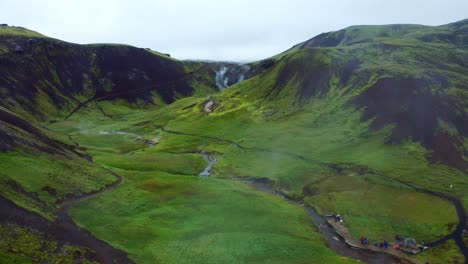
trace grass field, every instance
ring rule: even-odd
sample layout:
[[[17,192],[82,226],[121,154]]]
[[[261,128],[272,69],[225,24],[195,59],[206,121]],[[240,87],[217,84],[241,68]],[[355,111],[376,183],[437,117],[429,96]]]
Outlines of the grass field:
[[[457,249],[454,241],[448,241],[448,242],[438,247],[434,248],[430,248],[424,252],[416,256],[416,259],[424,263],[428,262],[431,263],[443,264],[446,263],[463,263],[464,257]]]
[[[79,224],[87,228],[97,235],[129,253],[132,258],[139,263],[299,263],[321,262],[332,263],[349,263],[324,246],[320,234],[315,230],[303,209],[278,198],[255,191],[240,183],[225,180],[205,179],[189,176],[180,176],[159,172],[144,172],[120,171],[126,178],[125,183],[115,190],[95,199],[81,203],[72,210],[73,216]],[[107,212],[96,216],[96,211]]]
[[[447,171],[447,177],[456,178],[447,167],[428,165],[423,157],[425,151],[415,143],[381,148],[387,131],[381,131],[364,140],[361,136],[368,129],[364,126],[354,127],[358,112],[328,118],[339,125],[313,122],[313,110],[297,113],[296,118],[270,123],[259,119],[245,109],[234,110],[224,116],[212,116],[197,112],[196,101],[187,99],[166,107],[131,113],[120,112],[113,120],[103,118],[92,107],[68,121],[51,124],[51,129],[65,131],[92,154],[96,162],[123,174],[127,180],[119,188],[100,197],[80,204],[73,209],[73,216],[78,223],[100,237],[127,252],[138,262],[145,263],[152,259],[166,263],[202,263],[208,259],[218,262],[257,262],[261,258],[273,263],[284,263],[283,255],[276,252],[278,248],[286,248],[292,263],[300,263],[314,260],[341,261],[334,254],[319,246],[323,243],[302,211],[281,200],[250,190],[241,184],[227,180],[205,179],[182,175],[197,175],[207,163],[198,152],[215,153],[219,160],[213,168],[215,178],[250,177],[264,177],[275,180],[277,187],[296,197],[304,197],[303,189],[310,187],[313,192],[306,195],[305,201],[323,213],[338,212],[344,215],[347,227],[356,238],[366,234],[372,241],[391,240],[397,234],[413,237],[419,240],[431,241],[451,232],[457,221],[455,210],[450,204],[440,199],[416,192],[391,180],[393,178],[415,179],[416,183],[423,183],[413,173],[429,173],[433,175]],[[458,259],[460,255],[453,244],[447,244],[444,255],[436,257],[437,253],[426,253],[420,259]],[[273,152],[244,149],[225,142],[200,136],[210,136],[232,140],[247,147],[270,148]],[[134,140],[138,135],[144,138],[161,137],[160,143],[153,148]],[[332,171],[324,164],[348,164],[342,172]],[[199,136],[173,134],[159,129],[160,124],[172,131],[191,133]],[[276,150],[305,155],[306,160],[274,152]],[[371,174],[357,174],[354,168],[370,168]],[[401,169],[408,164],[412,164],[412,171]],[[458,192],[465,182],[461,181],[459,187],[451,191]],[[105,211],[106,214],[94,215],[94,211]],[[387,178],[381,176],[391,171]],[[103,133],[114,130],[115,134]],[[247,244],[241,241],[256,241]],[[267,230],[280,230],[271,233]]]
[[[96,165],[80,159],[73,160],[56,155],[42,155],[31,153],[12,152],[8,153],[0,153],[0,181],[2,185],[0,189],[1,194],[13,200],[18,204],[28,209],[36,212],[48,218],[52,217],[55,207],[55,203],[63,199],[68,195],[78,195],[98,190],[110,184],[116,180],[114,175]]]
[[[0,53],[5,62],[3,79],[0,133],[0,193],[18,205],[53,220],[57,204],[66,197],[94,192],[114,182],[116,178],[107,168],[125,176],[122,185],[81,202],[71,209],[74,220],[100,238],[125,251],[138,263],[346,263],[354,261],[342,258],[328,248],[302,208],[277,197],[259,192],[235,180],[242,177],[271,179],[276,189],[315,208],[320,214],[341,213],[353,238],[367,236],[374,242],[392,239],[397,234],[431,242],[452,232],[459,221],[452,203],[437,197],[443,195],[459,199],[468,210],[466,158],[466,110],[467,20],[456,24],[434,27],[412,25],[356,26],[318,36],[270,59],[250,64],[254,76],[218,93],[212,74],[217,64],[176,60],[165,54],[118,44],[94,44],[83,46],[53,40],[29,30],[16,27],[0,27]],[[0,262],[15,263],[39,262],[49,257],[56,263],[72,263],[70,255],[60,255],[63,250],[73,253],[77,249],[61,248],[33,230],[0,226]],[[463,258],[453,240],[416,256],[420,261],[434,263],[463,262]],[[196,177],[206,166],[205,154],[215,155],[217,160],[208,179]],[[81,103],[105,92],[109,95],[89,102],[70,117],[69,112]],[[203,109],[208,101],[215,107],[210,113]],[[155,87],[168,81],[173,83],[169,86]]]
[[[372,243],[385,240],[394,241],[395,235],[399,234],[406,237],[411,237],[419,241],[433,241],[452,231],[458,222],[455,208],[448,202],[432,196],[404,189],[391,188],[377,184],[370,179],[372,175],[362,178],[356,175],[342,175],[338,176],[331,176],[313,185],[313,190],[316,194],[306,198],[307,202],[317,208],[321,214],[340,213],[345,219],[346,225],[355,238],[363,236],[369,237]]]
[[[198,263],[207,258],[220,262],[252,261],[274,254],[279,238],[262,232],[269,242],[256,248],[254,244],[241,245],[238,241],[259,239],[255,230],[261,229],[262,224],[289,234],[299,234],[297,228],[306,228],[295,209],[272,198],[268,198],[228,180],[235,177],[269,178],[274,181],[276,188],[297,199],[303,199],[323,214],[338,212],[345,217],[346,225],[355,238],[365,235],[374,240],[392,240],[396,234],[431,241],[451,233],[458,221],[454,207],[445,200],[411,189],[398,182],[405,182],[426,190],[462,199],[463,204],[468,208],[466,172],[437,162],[431,162],[427,139],[443,132],[462,139],[462,130],[456,120],[464,120],[463,110],[466,78],[464,65],[452,57],[466,57],[466,51],[455,44],[436,42],[421,43],[420,37],[452,30],[447,27],[433,28],[415,26],[352,27],[327,36],[327,41],[336,42],[336,47],[311,43],[309,48],[295,48],[277,57],[272,67],[247,80],[214,95],[201,81],[194,97],[183,98],[169,105],[157,103],[152,106],[139,107],[119,101],[92,103],[68,120],[46,125],[51,130],[69,135],[89,152],[99,164],[122,172],[127,177],[124,186],[96,200],[85,202],[73,210],[77,221],[100,236],[134,255],[135,259],[145,261],[156,256],[163,262],[192,260]],[[451,241],[424,254],[420,258],[456,262],[461,256]],[[281,226],[273,221],[265,225],[263,218],[250,213],[259,200],[266,201],[259,210],[274,220],[276,215],[295,215],[294,221]],[[215,179],[205,180],[194,178],[203,168],[205,163],[200,153],[214,153],[218,160],[212,170]],[[298,246],[295,250],[293,262],[329,255],[324,251],[316,256],[308,255]],[[236,212],[253,223],[248,233],[241,232],[240,221],[231,211]],[[410,124],[421,120],[436,122],[423,131]],[[159,138],[157,146],[149,147],[138,139]],[[217,106],[211,114],[202,110],[209,100]],[[393,98],[393,105],[388,105],[372,92]],[[298,242],[282,236],[281,242],[287,248]],[[109,211],[109,215],[90,217],[95,210]],[[251,259],[247,258],[248,247],[254,247],[257,254]],[[427,106],[429,102],[439,102],[442,97],[445,102],[433,109]],[[199,67],[194,63],[185,68],[190,71]],[[99,109],[111,114],[113,118],[104,117]],[[209,232],[219,226],[223,226],[218,233]],[[161,227],[150,224],[162,219]],[[389,85],[379,90],[381,80]],[[403,129],[402,136],[395,136],[398,129]],[[276,256],[270,260],[282,261],[281,257]],[[199,216],[193,208],[203,212]],[[371,90],[369,97],[362,96]],[[174,257],[178,253],[183,260]],[[419,108],[427,110],[421,114]],[[144,253],[136,254],[142,248]]]
[[[161,132],[157,129],[142,129],[138,126],[127,126],[139,122],[141,113],[118,117],[128,121],[120,123],[105,120],[101,123],[93,121],[91,126],[72,127],[83,117],[79,115],[67,122],[51,124],[52,128],[68,132],[76,142],[87,149],[97,163],[117,171],[125,177],[125,182],[116,189],[91,200],[80,203],[72,209],[72,215],[77,223],[90,230],[96,235],[130,254],[131,258],[140,263],[258,263],[259,261],[267,263],[306,263],[311,262],[348,263],[353,261],[341,258],[325,246],[320,234],[315,229],[303,209],[278,198],[258,192],[243,184],[229,180],[203,179],[195,176],[207,165],[199,151],[217,152],[229,147],[229,144],[219,145],[209,140]],[[145,137],[161,135],[161,143],[154,147],[149,147],[135,140],[136,134]],[[131,131],[130,134],[102,134],[101,131]],[[98,210],[106,214],[94,214]],[[87,115],[91,119],[99,117]],[[153,115],[150,111],[145,115]]]

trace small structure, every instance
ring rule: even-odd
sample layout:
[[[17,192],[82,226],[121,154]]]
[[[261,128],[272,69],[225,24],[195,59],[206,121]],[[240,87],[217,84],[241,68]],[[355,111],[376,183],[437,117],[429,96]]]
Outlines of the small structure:
[[[343,217],[339,214],[328,214],[330,215],[325,215],[326,217],[330,217],[334,219],[335,222],[339,223],[343,223],[344,221]]]
[[[417,249],[418,247],[416,240],[412,238],[408,238],[402,237],[400,239],[401,246],[408,248]]]
[[[0,27],[8,27],[8,24],[0,24]]]
[[[334,217],[336,223],[337,222],[342,223],[343,221],[343,219],[340,214],[336,214]]]

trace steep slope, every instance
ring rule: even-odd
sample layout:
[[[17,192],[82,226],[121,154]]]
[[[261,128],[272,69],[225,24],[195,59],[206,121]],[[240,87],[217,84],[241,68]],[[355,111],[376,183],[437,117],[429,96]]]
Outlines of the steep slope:
[[[61,206],[76,197],[88,197],[70,211],[76,222],[113,246],[130,254],[130,259],[144,263],[158,261],[175,263],[244,262],[255,263],[267,259],[273,263],[348,262],[326,247],[317,229],[307,225],[310,221],[300,207],[229,180],[194,178],[205,166],[203,155],[214,155],[217,159],[211,170],[212,177],[228,179],[253,178],[272,183],[280,193],[314,207],[322,216],[335,211],[343,215],[349,240],[368,235],[372,242],[393,241],[395,233],[431,242],[434,247],[414,257],[424,262],[461,263],[468,260],[468,250],[461,232],[467,225],[465,212],[468,208],[467,147],[467,79],[468,73],[467,20],[438,27],[412,25],[358,26],[320,35],[270,59],[250,64],[248,71],[237,65],[219,79],[222,87],[216,87],[216,72],[220,73],[224,63],[180,62],[159,53],[127,46],[105,45],[80,46],[43,37],[22,29],[20,34],[4,34],[0,57],[5,75],[0,77],[0,90],[6,99],[1,101],[1,154],[2,196],[50,220],[59,215]],[[241,73],[250,78],[235,84],[228,80],[240,79]],[[117,177],[100,166],[117,171],[126,178]],[[89,163],[88,153],[97,164]],[[230,86],[219,93],[214,91]]]
[[[208,72],[200,72],[197,80],[191,80],[192,71],[198,71],[207,65],[182,63],[152,51],[128,46],[104,44],[94,45],[77,45],[50,38],[24,28],[0,26],[0,125],[0,204],[3,213],[0,217],[0,231],[4,240],[1,248],[11,250],[35,262],[46,261],[58,261],[62,263],[92,260],[108,262],[110,253],[116,261],[127,262],[126,255],[78,228],[68,215],[67,207],[61,207],[64,200],[68,203],[76,198],[91,195],[119,183],[122,179],[93,163],[90,155],[67,135],[55,133],[43,127],[44,122],[55,122],[86,106],[86,102],[101,100],[117,100],[136,109],[142,107],[157,107],[199,92],[210,93],[216,91],[207,76]],[[21,243],[34,243],[38,247],[24,248]],[[68,249],[62,245],[70,245]]]
[[[413,25],[369,26],[356,26],[335,32],[322,34],[297,46],[282,56],[279,66],[262,78],[274,80],[274,84],[251,91],[258,97],[266,101],[287,99],[289,105],[303,105],[317,98],[328,98],[333,97],[347,100],[346,104],[350,104],[364,110],[362,121],[372,120],[370,131],[379,130],[389,125],[395,126],[386,143],[398,143],[406,139],[411,139],[434,151],[431,159],[435,162],[441,162],[462,170],[468,169],[466,142],[468,135],[467,91],[468,57],[466,50],[468,43],[468,22],[462,21],[457,23],[439,27],[429,27]]]
[[[154,153],[215,153],[219,160],[213,167],[214,176],[224,178],[268,178],[274,181],[277,189],[290,196],[303,200],[323,214],[338,212],[343,214],[351,239],[366,235],[372,237],[375,242],[394,239],[396,233],[441,245],[417,256],[423,261],[446,263],[459,263],[468,258],[468,252],[461,231],[467,225],[464,212],[468,209],[466,189],[468,185],[467,171],[467,62],[465,21],[438,27],[405,25],[352,27],[341,32],[342,36],[332,43],[322,44],[324,39],[334,39],[337,32],[325,34],[270,59],[270,67],[249,79],[202,100],[190,99],[179,101],[152,113],[121,115],[130,122],[118,126],[120,130],[148,136],[157,135],[161,139]],[[107,165],[122,168],[149,166],[145,160],[147,153],[138,152],[109,157],[101,156],[99,161]],[[76,128],[78,120],[74,119],[75,124],[58,124],[54,129],[71,125]],[[82,216],[90,229],[99,228]],[[139,165],[129,166],[123,161],[129,161]],[[441,256],[441,251],[451,252]]]
[[[1,106],[26,116],[41,120],[49,119],[54,116],[58,116],[70,111],[80,103],[93,98],[101,98],[112,99],[121,98],[134,103],[170,103],[179,98],[194,94],[195,90],[186,80],[188,74],[183,63],[148,50],[129,46],[105,44],[87,45],[79,45],[68,43],[34,34],[26,34],[23,29],[7,27],[0,27],[0,70],[3,74],[0,79]]]

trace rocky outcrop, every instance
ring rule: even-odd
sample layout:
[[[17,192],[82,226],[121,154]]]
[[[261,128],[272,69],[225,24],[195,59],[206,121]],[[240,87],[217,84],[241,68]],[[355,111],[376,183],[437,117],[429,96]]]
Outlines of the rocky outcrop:
[[[218,104],[215,100],[211,99],[207,101],[204,105],[203,110],[205,113],[209,113],[213,112],[216,108]]]

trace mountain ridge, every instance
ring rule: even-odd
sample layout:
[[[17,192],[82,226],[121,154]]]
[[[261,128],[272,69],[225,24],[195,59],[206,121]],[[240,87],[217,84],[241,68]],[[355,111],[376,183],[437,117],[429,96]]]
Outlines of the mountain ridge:
[[[244,179],[270,183],[272,191],[314,208],[322,216],[335,212],[343,215],[350,239],[368,236],[375,242],[393,240],[395,233],[441,244],[411,257],[423,262],[466,263],[466,243],[460,231],[467,226],[463,211],[468,211],[468,106],[468,49],[468,19],[437,27],[411,25],[357,26],[319,35],[273,57],[245,65],[216,62],[180,61],[167,55],[126,45],[104,44],[77,45],[49,38],[31,37],[24,31],[18,36],[0,35],[0,195],[49,222],[62,221],[57,211],[62,201],[70,197],[91,197],[74,205],[67,214],[80,228],[128,255],[136,263],[191,261],[204,264],[208,258],[214,262],[257,263],[259,259],[293,263],[316,262],[342,263],[350,261],[324,245],[323,239],[300,207],[241,184]],[[28,252],[17,238],[28,238],[34,228],[21,221],[12,222],[6,217],[0,220],[0,231],[21,255],[37,260],[42,252]],[[212,166],[209,179],[195,177],[205,168],[207,159]],[[70,263],[79,258],[94,261],[90,255],[70,255]],[[40,229],[40,244],[47,240],[46,231]],[[20,233],[24,236],[3,232],[8,226]],[[0,255],[11,252],[0,245]],[[289,254],[279,253],[278,248],[288,249]],[[245,247],[245,241],[253,241],[254,246]],[[116,180],[114,170],[122,175]]]

